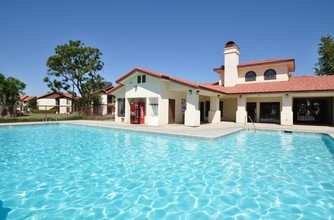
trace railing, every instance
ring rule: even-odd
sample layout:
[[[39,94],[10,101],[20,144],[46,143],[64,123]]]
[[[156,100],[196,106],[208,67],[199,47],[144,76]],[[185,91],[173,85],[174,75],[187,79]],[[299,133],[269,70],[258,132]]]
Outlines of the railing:
[[[249,119],[253,126],[256,131],[256,128],[253,121],[251,117],[247,115],[246,117],[245,115],[244,128],[246,128],[247,123],[247,119]]]
[[[57,121],[57,118],[52,118],[48,117],[50,118],[45,118],[41,121],[46,121],[44,122],[51,121]]]

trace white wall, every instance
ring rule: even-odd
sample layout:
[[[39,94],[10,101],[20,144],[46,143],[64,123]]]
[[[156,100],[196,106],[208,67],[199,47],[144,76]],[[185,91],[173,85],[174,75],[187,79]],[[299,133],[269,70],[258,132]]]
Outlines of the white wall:
[[[235,45],[236,46],[226,47],[225,46],[224,54],[224,58],[225,68],[223,76],[220,78],[225,77],[221,80],[224,81],[224,86],[228,87],[235,86],[237,83],[238,79],[238,69],[237,67],[239,63],[239,48]]]
[[[107,113],[107,103],[108,105],[107,100],[107,94],[102,93],[101,96],[102,111],[102,115],[106,115]]]
[[[53,108],[56,104],[56,100],[54,99],[50,99],[44,98],[42,99],[37,99],[37,103],[39,111],[40,110],[49,110]]]
[[[156,121],[158,117],[158,125],[168,124],[169,104],[169,99],[175,99],[175,123],[184,123],[184,112],[181,111],[181,103],[182,99],[186,100],[187,92],[189,89],[189,87],[163,79],[162,79],[148,75],[146,75],[146,83],[137,83],[137,76],[144,74],[140,72],[137,72],[123,81],[124,82],[121,83],[125,85],[123,89],[119,89],[112,93],[116,96],[116,100],[123,95],[127,101],[127,105],[125,117],[124,121],[128,123],[130,122],[130,101],[135,100],[144,99],[146,103],[146,113],[145,123],[151,125],[157,125]],[[117,116],[117,112],[116,113],[115,121],[121,122],[121,118]],[[118,107],[117,102],[116,101],[116,112]],[[157,105],[151,105],[152,103]]]
[[[70,110],[71,104],[71,100],[69,100],[65,98],[60,98],[59,101],[59,105],[60,105],[59,109],[59,113],[61,114],[65,114],[66,113],[71,112],[71,108]]]

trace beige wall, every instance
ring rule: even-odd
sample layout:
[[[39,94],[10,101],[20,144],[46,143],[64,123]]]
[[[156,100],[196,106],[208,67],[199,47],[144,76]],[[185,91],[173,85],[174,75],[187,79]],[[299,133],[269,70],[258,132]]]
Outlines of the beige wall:
[[[287,65],[272,65],[268,66],[263,66],[243,68],[239,68],[238,75],[238,84],[256,83],[263,82],[284,81],[287,81],[289,78],[288,74],[289,74]],[[267,69],[273,69],[276,71],[277,75],[276,74],[276,79],[268,80],[264,80],[264,74]],[[256,74],[256,81],[245,81],[245,76],[248,71],[254,71]]]
[[[237,98],[222,98],[224,99],[220,99],[220,101],[223,101],[223,116],[222,120],[225,121],[234,121],[235,123],[236,119],[237,103]]]

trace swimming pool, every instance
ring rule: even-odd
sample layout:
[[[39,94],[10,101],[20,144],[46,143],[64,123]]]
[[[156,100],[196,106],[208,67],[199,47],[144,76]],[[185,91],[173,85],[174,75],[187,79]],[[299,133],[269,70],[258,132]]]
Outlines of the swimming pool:
[[[8,219],[229,219],[334,219],[334,171],[333,140],[325,135],[263,131],[243,131],[215,140],[202,140],[161,135],[61,124],[54,125],[16,126],[0,128],[0,199],[11,211],[8,215]]]

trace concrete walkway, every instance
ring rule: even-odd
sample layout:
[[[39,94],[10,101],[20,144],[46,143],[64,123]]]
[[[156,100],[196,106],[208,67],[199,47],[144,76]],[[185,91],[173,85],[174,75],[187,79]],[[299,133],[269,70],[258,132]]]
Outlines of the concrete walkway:
[[[156,133],[180,136],[209,139],[216,138],[236,132],[245,129],[254,129],[253,125],[249,122],[244,129],[244,124],[240,124],[232,122],[222,122],[214,124],[203,124],[198,127],[187,127],[183,125],[179,124],[175,124],[159,126],[136,125],[132,124],[117,123],[112,121],[101,121],[79,120],[73,121],[44,122],[9,123],[0,124],[0,126],[30,125],[50,123],[72,124],[90,126],[118,129],[123,129],[127,130],[145,132]],[[268,124],[254,123],[256,130],[279,130],[288,131],[303,132],[322,133],[326,133],[334,138],[334,127],[326,126],[300,126],[302,125],[285,126],[274,124]]]
[[[65,123],[94,126],[111,128],[118,129],[123,129],[135,131],[148,132],[191,137],[211,139],[212,138],[216,138],[236,132],[245,129],[254,129],[253,125],[249,122],[244,129],[244,124],[240,124],[232,122],[222,122],[214,124],[203,124],[198,127],[188,127],[180,124],[176,124],[166,125],[156,127],[156,126],[139,125],[119,123],[114,122],[110,121],[88,121],[84,120],[82,121],[78,121],[62,122]],[[334,127],[324,126],[300,126],[302,125],[285,126],[274,124],[267,124],[255,123],[255,130],[279,130],[288,131],[303,132],[322,133],[326,133],[330,135],[334,138]]]

